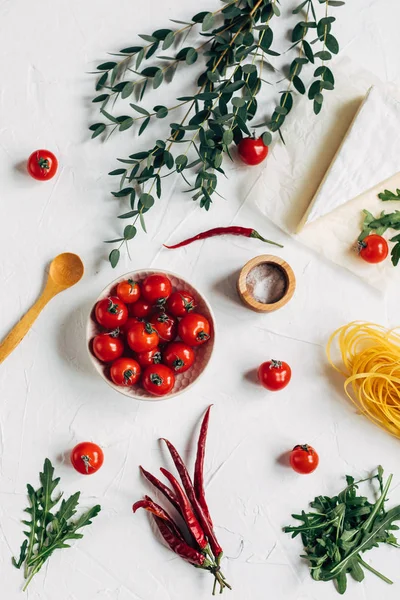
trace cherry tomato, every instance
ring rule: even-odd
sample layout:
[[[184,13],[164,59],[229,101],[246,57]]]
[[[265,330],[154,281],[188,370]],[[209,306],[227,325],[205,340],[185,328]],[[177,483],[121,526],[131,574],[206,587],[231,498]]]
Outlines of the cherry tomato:
[[[152,304],[160,306],[164,305],[167,299],[172,294],[172,285],[169,279],[165,275],[157,274],[151,274],[142,282],[142,290],[143,298]]]
[[[157,347],[159,342],[159,337],[156,330],[154,328],[150,323],[138,322],[132,325],[127,335],[127,340],[130,348],[136,352],[141,352],[151,350]]]
[[[291,368],[286,362],[274,360],[270,360],[261,364],[258,370],[258,379],[263,386],[270,391],[277,391],[282,389],[287,386],[291,378]]]
[[[207,319],[199,313],[189,313],[179,322],[178,329],[178,333],[183,342],[190,346],[198,346],[208,341],[210,337],[210,325]]]
[[[84,475],[89,475],[94,473],[100,469],[104,461],[104,455],[102,449],[97,444],[90,442],[83,442],[76,445],[71,452],[70,459],[75,470]]]
[[[388,255],[389,250],[388,245],[386,239],[379,235],[375,234],[371,234],[364,238],[364,240],[358,244],[359,248],[359,253],[361,257],[364,260],[369,263],[379,263],[386,259]]]
[[[175,381],[175,377],[173,371],[168,367],[161,364],[160,364],[147,367],[143,374],[142,381],[143,388],[149,393],[154,395],[161,396],[168,394],[173,389]]]
[[[140,289],[139,284],[131,279],[129,279],[119,283],[117,287],[117,296],[126,304],[130,304],[136,302],[139,298],[141,293]]]
[[[196,306],[195,300],[191,295],[186,292],[182,290],[177,291],[173,292],[167,301],[166,306],[167,311],[172,315],[176,317],[184,317],[188,313],[192,311]]]
[[[119,327],[120,332],[124,335],[128,335],[127,334],[132,325],[140,321],[139,320],[139,319],[135,317],[128,317],[128,318],[125,324]]]
[[[124,303],[116,296],[111,296],[102,300],[101,300],[96,304],[95,311],[96,320],[99,324],[108,329],[115,329],[125,324],[128,318],[128,310]]]
[[[152,311],[152,305],[148,302],[142,298],[138,298],[140,299],[134,303],[130,305],[129,310],[131,316],[141,319],[148,317]]]
[[[113,332],[109,333],[101,333],[95,336],[92,344],[93,352],[98,359],[103,362],[110,362],[119,358],[123,353],[124,349],[124,345],[121,339]]]
[[[161,359],[162,359],[160,350],[158,346],[147,351],[137,353],[136,358],[140,366],[144,368],[152,365],[161,363]]]
[[[173,317],[164,312],[158,312],[150,318],[150,322],[156,330],[160,338],[164,342],[170,342],[176,338],[177,332],[177,320]]]
[[[120,358],[112,363],[110,370],[110,375],[112,380],[116,385],[127,386],[131,386],[137,383],[140,377],[141,372],[141,368],[139,364],[136,360],[129,358]]]
[[[32,177],[37,180],[43,181],[51,179],[56,173],[58,166],[58,161],[54,154],[47,150],[41,149],[33,152],[30,156],[27,163],[27,170]]]
[[[163,362],[174,371],[178,373],[182,373],[188,370],[193,364],[195,357],[195,353],[191,347],[181,342],[174,342],[167,345],[163,352]]]
[[[306,444],[302,445],[296,445],[293,449],[290,454],[290,464],[294,471],[301,474],[308,474],[313,472],[317,467],[319,463],[319,457],[316,451],[310,446]]]
[[[244,138],[239,142],[238,146],[238,150],[239,156],[243,162],[249,165],[258,165],[267,157],[268,153],[268,147],[263,143],[262,138],[256,139],[252,137]]]

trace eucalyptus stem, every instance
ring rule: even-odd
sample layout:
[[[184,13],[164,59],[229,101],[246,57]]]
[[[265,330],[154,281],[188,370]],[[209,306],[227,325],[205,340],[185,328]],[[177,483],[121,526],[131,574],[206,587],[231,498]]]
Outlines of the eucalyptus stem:
[[[314,101],[314,112],[320,112],[323,99],[322,91],[334,87],[333,73],[325,64],[338,49],[338,43],[330,32],[335,18],[328,16],[327,5],[338,6],[337,0],[318,0],[318,4],[325,4],[324,17],[318,21],[313,0],[304,0],[292,12],[306,15],[292,30],[292,48],[300,44],[299,53],[290,66],[287,89],[283,91],[271,117],[258,124],[250,124],[258,110],[264,64],[265,60],[277,71],[268,58],[280,55],[272,48],[273,42],[272,17],[281,15],[278,0],[233,0],[216,11],[199,13],[177,30],[167,29],[156,30],[150,35],[140,35],[149,44],[125,49],[120,54],[130,54],[118,63],[110,62],[99,65],[101,86],[107,91],[94,99],[108,123],[96,123],[90,126],[93,138],[99,136],[109,127],[110,132],[130,130],[139,123],[138,136],[156,119],[164,119],[174,110],[186,104],[187,108],[180,122],[170,122],[168,134],[147,150],[137,151],[125,158],[118,159],[124,165],[109,174],[120,177],[120,189],[112,194],[119,198],[127,197],[131,209],[118,217],[130,220],[120,237],[106,242],[118,245],[110,252],[109,259],[113,268],[118,263],[122,246],[136,236],[138,220],[146,232],[145,215],[162,195],[162,180],[173,173],[181,175],[194,200],[207,210],[212,206],[213,194],[217,194],[218,174],[225,174],[222,166],[224,154],[232,158],[230,150],[231,143],[239,144],[243,137],[250,136],[250,129],[263,128],[260,135],[264,144],[269,146],[276,131],[282,137],[281,129],[294,103],[295,93],[306,94],[306,88],[301,78],[302,67],[313,65],[316,57],[322,59],[322,66],[316,69],[314,75],[317,79],[311,85],[307,95]],[[173,76],[179,63],[193,64],[202,56],[206,57],[205,68],[197,79],[194,93],[181,97],[170,107],[158,104],[148,111],[141,104],[146,88],[158,89],[166,80],[164,76],[167,71]],[[199,25],[206,40],[199,45],[182,47],[172,57],[156,55],[158,47],[165,50],[174,44],[178,33],[190,32],[195,25]],[[138,104],[130,103],[130,107],[138,114],[114,116],[105,110],[110,97],[128,99],[135,89]],[[314,53],[306,38],[309,31],[314,29],[318,35],[315,41],[321,43],[322,50]],[[125,72],[140,76],[135,80],[120,81]],[[149,60],[153,57],[170,61],[165,67]],[[179,144],[186,144],[181,154],[175,152]],[[139,70],[143,59],[151,66]]]

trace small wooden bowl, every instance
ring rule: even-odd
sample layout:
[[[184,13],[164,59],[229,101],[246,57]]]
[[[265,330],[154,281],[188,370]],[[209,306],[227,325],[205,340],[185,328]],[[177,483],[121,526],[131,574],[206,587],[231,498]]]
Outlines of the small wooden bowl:
[[[262,255],[254,258],[247,262],[240,273],[237,284],[237,288],[239,296],[246,306],[255,311],[260,312],[271,312],[277,310],[285,305],[292,297],[294,293],[296,284],[295,276],[291,267],[281,258],[271,255]],[[250,272],[256,267],[263,264],[269,265],[278,270],[283,277],[284,281],[283,293],[277,300],[270,303],[264,303],[255,299],[250,288],[248,278]]]

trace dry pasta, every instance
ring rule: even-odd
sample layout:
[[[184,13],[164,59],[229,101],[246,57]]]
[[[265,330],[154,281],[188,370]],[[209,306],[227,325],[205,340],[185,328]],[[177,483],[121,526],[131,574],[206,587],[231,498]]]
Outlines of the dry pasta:
[[[366,322],[353,322],[336,330],[329,339],[327,346],[327,354],[329,362],[335,369],[346,377],[344,388],[347,395],[360,411],[373,422],[393,435],[400,439],[400,335],[394,331],[375,324]],[[341,365],[337,366],[332,357],[333,346],[338,346],[341,356]]]

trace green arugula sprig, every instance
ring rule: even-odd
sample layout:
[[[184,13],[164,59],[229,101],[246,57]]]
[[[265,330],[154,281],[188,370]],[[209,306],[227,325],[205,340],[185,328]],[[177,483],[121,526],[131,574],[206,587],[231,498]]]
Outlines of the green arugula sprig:
[[[309,560],[311,576],[318,581],[336,581],[338,591],[342,594],[346,591],[348,574],[359,583],[365,578],[364,569],[368,570],[389,584],[394,583],[364,561],[361,554],[384,543],[399,548],[398,542],[392,532],[400,528],[393,522],[400,519],[400,505],[388,511],[385,510],[385,504],[392,479],[391,474],[385,484],[383,480],[383,469],[379,465],[377,474],[357,482],[350,476],[346,476],[347,487],[335,497],[319,496],[309,505],[316,510],[308,513],[302,511],[300,515],[292,514],[293,518],[302,522],[301,526],[289,526],[284,528],[285,532],[292,533],[292,537],[301,536],[305,552],[304,558]],[[361,482],[375,480],[379,483],[380,496],[376,502],[372,503],[364,496],[358,495],[358,486]]]
[[[305,0],[292,11],[304,18],[293,28],[291,49],[298,53],[289,66],[288,87],[280,93],[280,99],[271,115],[254,125],[249,125],[258,111],[258,96],[263,84],[272,85],[265,77],[265,67],[277,71],[269,60],[280,54],[272,48],[274,40],[272,19],[281,15],[279,0],[224,0],[224,7],[214,12],[199,12],[189,21],[173,21],[183,26],[178,29],[159,29],[148,35],[139,35],[148,44],[126,47],[117,54],[118,60],[108,61],[96,67],[100,76],[95,89],[102,92],[93,99],[105,121],[91,125],[92,137],[98,137],[109,128],[110,134],[117,130],[127,131],[139,125],[137,132],[140,137],[152,121],[165,119],[173,111],[187,104],[187,109],[180,122],[169,122],[167,138],[156,141],[150,149],[136,152],[118,161],[124,166],[111,171],[110,175],[120,177],[120,188],[112,194],[118,198],[127,197],[131,208],[118,218],[133,220],[124,229],[122,236],[106,242],[119,245],[108,255],[113,268],[119,261],[121,247],[137,235],[137,221],[146,232],[144,215],[162,195],[162,178],[177,172],[188,186],[193,199],[208,211],[217,190],[217,174],[225,175],[222,165],[224,154],[231,158],[230,145],[251,134],[250,129],[262,128],[261,138],[269,146],[276,131],[283,141],[281,129],[293,106],[295,94],[307,94],[306,86],[300,75],[307,64],[317,66],[307,95],[313,102],[315,114],[320,112],[323,101],[323,91],[334,89],[334,76],[326,64],[339,49],[339,44],[331,32],[334,17],[328,15],[328,8],[340,6],[345,3],[337,0]],[[197,91],[179,98],[173,106],[157,105],[150,110],[140,105],[147,89],[156,89],[171,79],[179,65],[189,66],[203,58],[206,67],[197,80]],[[136,102],[128,101],[133,114],[114,115],[110,111],[110,101],[131,99],[133,95]],[[204,42],[196,46],[184,46],[187,35],[197,29]],[[324,15],[317,19],[318,5],[324,5]],[[184,144],[183,150],[174,155],[173,150],[177,144]],[[306,38],[312,31],[318,36],[309,42]],[[321,49],[313,50],[311,45],[319,43]],[[149,66],[141,69],[142,61],[148,61]],[[158,53],[170,49],[168,57]]]
[[[46,561],[56,549],[69,548],[67,541],[82,538],[84,534],[78,533],[81,528],[91,524],[93,518],[97,516],[101,509],[99,505],[94,506],[75,520],[70,520],[76,515],[80,492],[74,494],[66,500],[61,500],[62,494],[52,497],[61,478],[54,478],[54,469],[49,459],[45,458],[43,470],[39,475],[41,486],[36,492],[31,485],[27,484],[27,490],[30,506],[24,510],[30,515],[30,520],[21,521],[28,528],[24,533],[27,538],[21,546],[19,559],[12,558],[13,565],[19,569],[24,565],[24,576],[26,580],[23,590],[25,591],[33,577],[41,568]],[[57,510],[53,510],[61,499]]]

